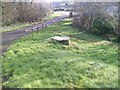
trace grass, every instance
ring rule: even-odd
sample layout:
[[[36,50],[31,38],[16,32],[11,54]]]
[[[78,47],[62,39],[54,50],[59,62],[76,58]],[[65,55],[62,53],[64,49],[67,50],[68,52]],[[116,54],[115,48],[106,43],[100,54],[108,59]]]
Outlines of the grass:
[[[0,32],[3,32],[15,30],[26,27],[32,25],[40,23],[41,22],[33,22],[31,23],[20,23],[12,24],[9,26],[4,26],[0,28]],[[43,21],[47,21],[47,20],[55,18],[56,17],[61,15],[54,13],[51,14],[43,18]]]
[[[5,32],[15,30],[25,27],[32,25],[32,23],[15,23],[17,24],[13,24],[9,26],[5,26],[1,27],[0,32]]]
[[[56,17],[60,16],[60,14],[54,12],[54,13],[51,14],[43,18],[43,20],[47,20],[52,19]]]
[[[81,31],[80,33],[78,29],[74,29],[71,25],[70,27],[71,22],[67,19],[66,19],[59,22],[54,25],[51,25],[39,32],[39,34],[35,33],[34,32],[34,36],[30,35],[23,37],[10,46],[7,51],[3,54],[2,59],[3,66],[2,67],[4,81],[3,84],[4,87],[16,88],[14,87],[23,88],[66,88],[74,88],[72,87],[80,88],[84,87],[101,88],[107,87],[112,88],[118,87],[118,48],[117,43],[114,43],[107,41],[103,38],[90,34],[82,32]],[[52,42],[54,41],[49,40],[49,38],[57,35],[65,35],[70,36],[70,41],[71,41],[70,45],[63,45],[57,42]]]

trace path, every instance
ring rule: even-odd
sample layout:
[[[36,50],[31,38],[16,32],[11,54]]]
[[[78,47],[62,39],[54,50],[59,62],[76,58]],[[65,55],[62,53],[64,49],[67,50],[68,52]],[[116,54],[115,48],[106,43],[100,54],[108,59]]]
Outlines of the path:
[[[33,29],[33,32],[37,31],[36,27],[37,28],[40,30],[43,28],[45,28],[47,26],[59,21],[62,19],[66,18],[69,16],[66,14],[61,13],[63,14],[61,14],[60,12],[61,15],[51,20],[45,21],[45,22],[34,25],[28,26],[24,28],[11,31],[6,32],[2,32],[2,39],[1,43],[2,41],[2,46],[0,46],[0,55],[2,55],[6,50],[12,42],[21,37],[31,33]],[[26,32],[24,31],[27,30]]]

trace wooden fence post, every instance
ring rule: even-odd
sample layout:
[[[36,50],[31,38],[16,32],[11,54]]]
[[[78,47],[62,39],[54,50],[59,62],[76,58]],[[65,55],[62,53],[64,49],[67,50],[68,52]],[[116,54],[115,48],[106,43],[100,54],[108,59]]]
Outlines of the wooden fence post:
[[[32,28],[32,33],[31,31],[32,35],[33,37],[33,32],[34,28]]]
[[[42,25],[42,30],[44,27],[44,22]]]
[[[38,35],[38,31],[39,27],[37,27],[37,33]]]

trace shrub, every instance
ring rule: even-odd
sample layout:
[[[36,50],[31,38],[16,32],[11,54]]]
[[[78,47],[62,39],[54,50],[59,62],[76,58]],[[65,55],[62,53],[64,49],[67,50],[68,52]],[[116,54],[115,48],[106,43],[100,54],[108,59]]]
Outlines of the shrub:
[[[85,4],[89,6],[89,8],[84,6],[83,9],[84,9],[83,11],[85,12],[80,12],[78,9],[77,13],[80,14],[79,17],[75,17],[73,21],[73,25],[78,27],[81,29],[79,30],[84,30],[84,31],[92,33],[97,35],[101,35],[107,37],[107,39],[111,40],[112,37],[112,41],[114,38],[114,41],[120,41],[118,35],[119,37],[118,28],[117,30],[118,26],[117,18],[118,18],[116,13],[112,14],[109,11],[108,13],[108,9],[103,8],[106,6],[104,4],[104,7],[102,7],[103,5],[100,3],[87,3]],[[108,5],[110,4],[112,3],[108,3]],[[114,4],[113,5],[114,7]],[[85,9],[86,8],[88,9]]]
[[[32,1],[27,1],[29,2],[3,2],[2,5],[2,26],[9,26],[14,23],[19,22],[23,22],[21,23],[26,22],[34,22],[42,20],[44,16],[46,16],[49,12],[50,14],[50,4],[46,3],[42,3],[42,2],[37,3]]]

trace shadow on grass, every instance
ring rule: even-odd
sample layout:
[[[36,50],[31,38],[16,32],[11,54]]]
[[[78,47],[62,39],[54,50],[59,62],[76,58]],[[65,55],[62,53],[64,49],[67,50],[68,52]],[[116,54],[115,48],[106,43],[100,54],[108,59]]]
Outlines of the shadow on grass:
[[[107,39],[105,39],[105,38],[91,34],[88,34],[84,32],[77,32],[79,33],[74,33],[69,35],[69,36],[77,39],[84,40],[91,42],[99,42]]]

